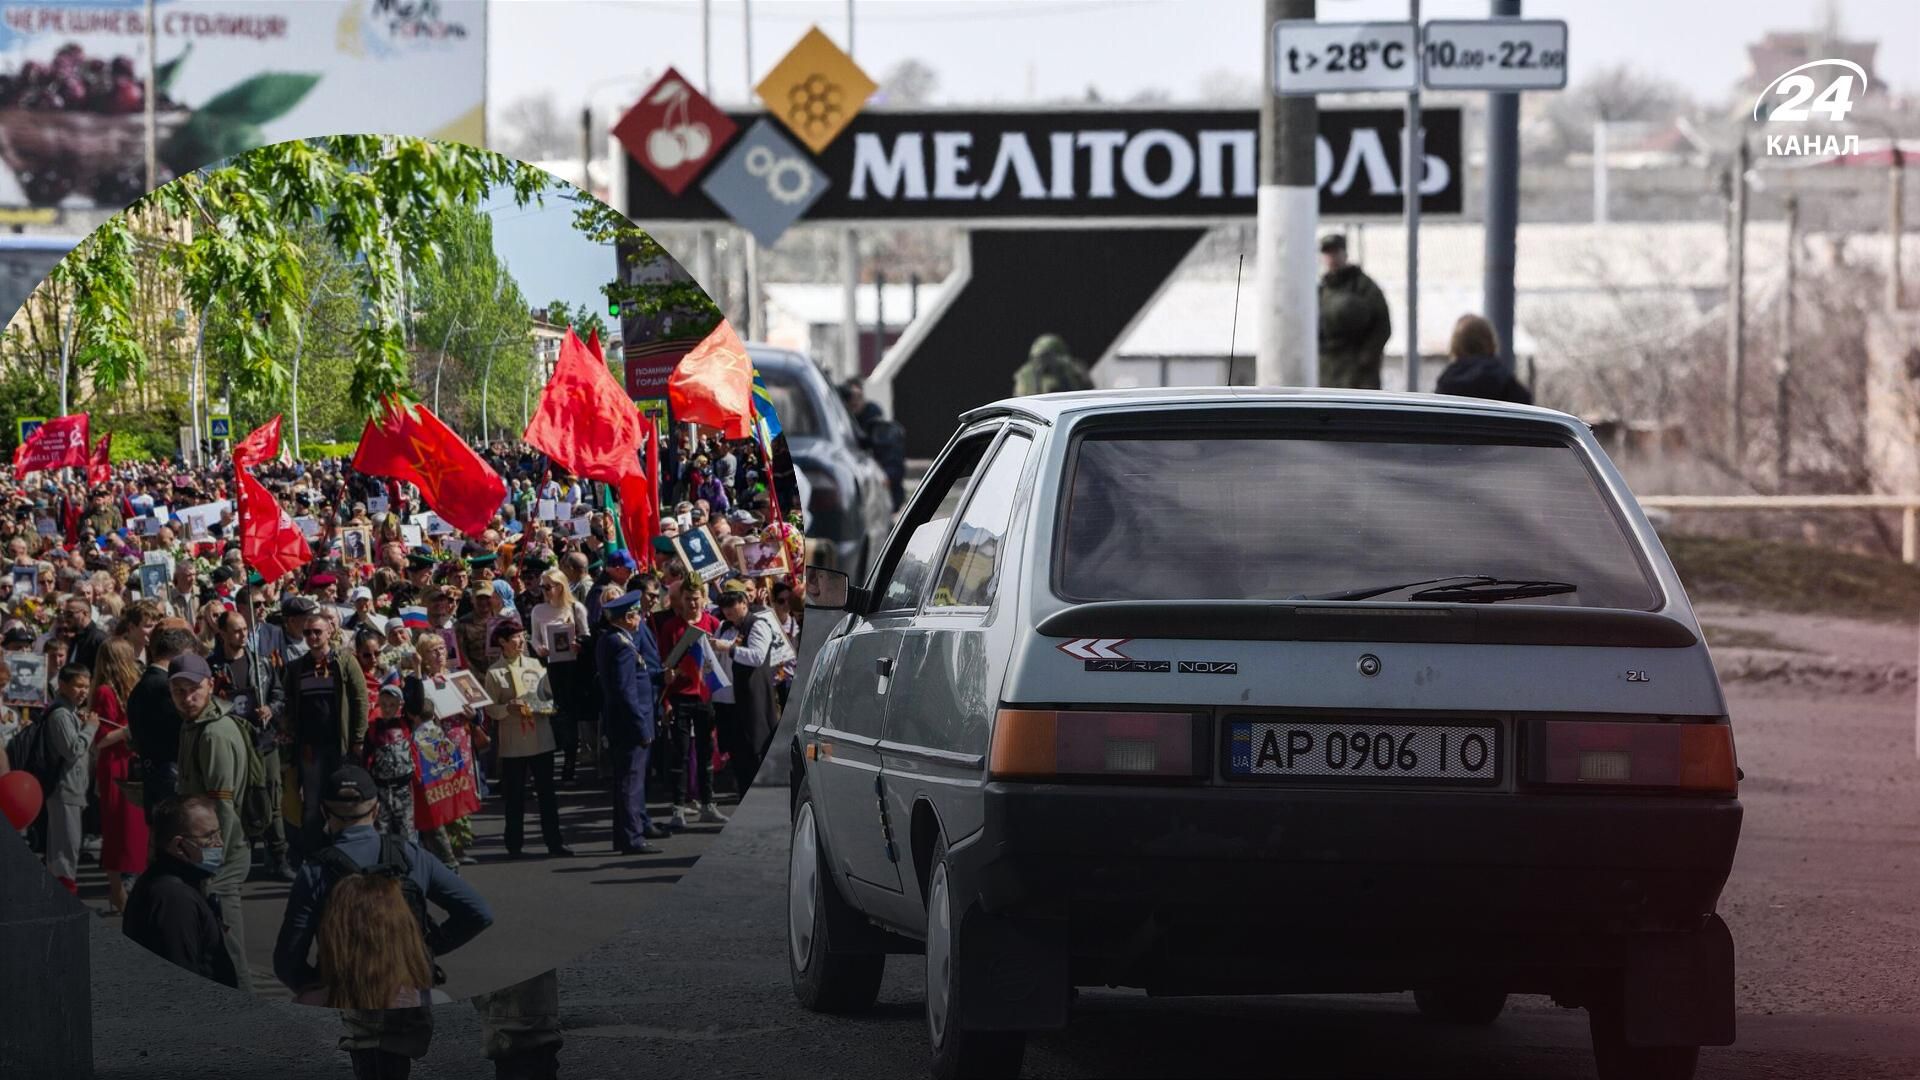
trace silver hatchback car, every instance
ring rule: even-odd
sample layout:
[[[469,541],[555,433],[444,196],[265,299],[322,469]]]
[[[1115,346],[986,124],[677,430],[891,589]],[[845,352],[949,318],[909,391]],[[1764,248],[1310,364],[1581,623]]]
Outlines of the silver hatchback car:
[[[1354,392],[1212,389],[1070,393],[1009,400],[966,413],[863,584],[826,571],[809,575],[810,606],[846,609],[809,673],[793,743],[789,940],[793,987],[806,1008],[848,1012],[872,1005],[888,953],[922,954],[935,1076],[1018,1075],[1026,1032],[1065,1026],[1076,986],[1134,986],[1165,995],[1413,991],[1420,1010],[1448,1023],[1492,1023],[1510,993],[1544,994],[1588,1012],[1599,1074],[1608,1080],[1692,1077],[1699,1047],[1733,1041],[1733,941],[1714,909],[1733,862],[1742,814],[1728,709],[1693,612],[1653,529],[1584,423],[1555,411],[1464,399]]]

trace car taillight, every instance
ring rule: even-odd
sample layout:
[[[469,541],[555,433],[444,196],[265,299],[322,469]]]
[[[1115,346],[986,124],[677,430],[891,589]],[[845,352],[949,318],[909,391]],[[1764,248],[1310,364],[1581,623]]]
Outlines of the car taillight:
[[[1530,787],[1577,787],[1675,791],[1731,795],[1737,793],[1737,771],[1731,726],[1721,723],[1543,721],[1530,722],[1527,733],[1527,763],[1521,782]]]
[[[993,732],[989,768],[993,779],[1034,779],[1062,777],[1189,779],[1196,777],[1204,755],[1196,753],[1197,717],[1188,713],[1000,709]]]

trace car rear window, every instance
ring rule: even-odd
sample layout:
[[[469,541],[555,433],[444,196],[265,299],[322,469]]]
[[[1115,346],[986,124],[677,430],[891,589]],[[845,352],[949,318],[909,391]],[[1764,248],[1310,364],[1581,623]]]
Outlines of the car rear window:
[[[783,374],[763,370],[762,375],[783,433],[789,437],[819,437],[824,433],[811,397],[797,381]]]
[[[1509,602],[1652,610],[1659,602],[1642,560],[1576,448],[1557,439],[1429,436],[1422,434],[1220,431],[1090,432],[1076,441],[1054,576],[1057,593],[1070,600],[1288,599],[1459,575],[1572,582],[1578,591]],[[1408,590],[1380,595],[1380,602],[1406,602]]]

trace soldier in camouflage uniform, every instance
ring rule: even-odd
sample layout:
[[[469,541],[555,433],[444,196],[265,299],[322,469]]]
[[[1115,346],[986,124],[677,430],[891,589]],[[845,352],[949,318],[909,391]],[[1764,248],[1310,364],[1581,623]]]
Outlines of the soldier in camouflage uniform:
[[[562,1040],[559,1018],[559,992],[556,972],[551,970],[527,980],[491,993],[477,995],[471,999],[483,1022],[483,1055],[494,1062],[497,1080],[557,1080],[557,1057]],[[427,1054],[432,1034],[432,1008],[342,1011],[342,1019],[347,1031],[338,1044],[354,1058],[356,1080],[406,1080],[412,1061]]]
[[[1084,367],[1071,356],[1066,342],[1056,334],[1044,334],[1032,344],[1028,361],[1015,373],[1013,395],[1024,396],[1056,392],[1092,389],[1094,384]]]
[[[1336,388],[1380,389],[1382,355],[1392,325],[1388,306],[1378,285],[1355,264],[1348,262],[1345,237],[1337,233],[1323,237],[1320,247],[1324,272],[1319,285],[1319,320],[1318,337],[1320,386]]]

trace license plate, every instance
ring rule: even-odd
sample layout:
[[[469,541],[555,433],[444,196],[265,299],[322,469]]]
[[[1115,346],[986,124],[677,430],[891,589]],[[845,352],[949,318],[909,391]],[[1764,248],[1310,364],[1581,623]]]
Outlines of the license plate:
[[[1339,777],[1366,780],[1394,779],[1490,783],[1499,779],[1498,728],[1483,725],[1435,726],[1382,723],[1297,723],[1232,720],[1228,726],[1228,773],[1233,776]]]

